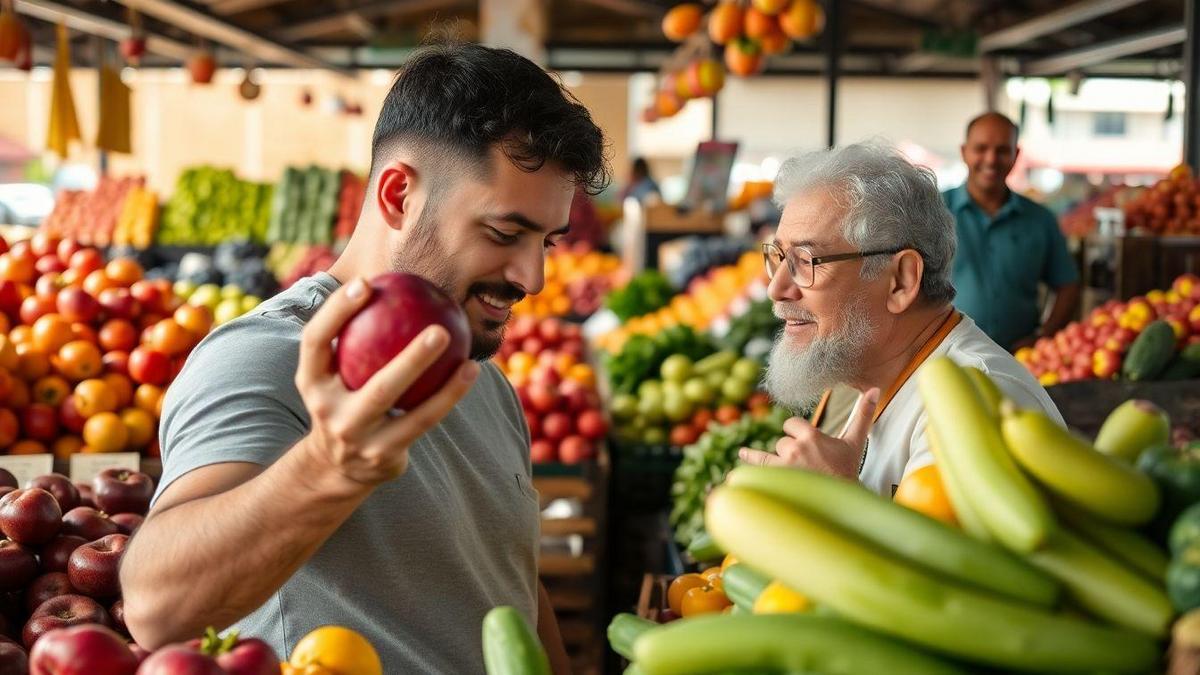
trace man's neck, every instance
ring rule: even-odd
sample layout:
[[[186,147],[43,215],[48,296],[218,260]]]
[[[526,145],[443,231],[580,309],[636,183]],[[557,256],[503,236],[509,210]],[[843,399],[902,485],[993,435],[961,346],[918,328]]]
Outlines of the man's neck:
[[[886,350],[878,360],[871,360],[857,379],[847,384],[863,392],[875,386],[882,392],[886,392],[917,356],[954,310],[950,304],[937,304],[914,309],[899,318],[888,335],[882,336],[885,345],[897,345],[896,349]]]
[[[967,190],[972,200],[990,216],[994,216],[1003,206],[1008,199],[1010,194],[1006,185],[997,190],[986,190],[967,182]]]

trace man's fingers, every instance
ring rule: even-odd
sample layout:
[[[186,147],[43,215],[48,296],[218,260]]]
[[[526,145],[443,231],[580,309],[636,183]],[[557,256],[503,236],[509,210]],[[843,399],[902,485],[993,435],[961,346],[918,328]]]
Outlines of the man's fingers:
[[[762,466],[781,466],[786,465],[786,461],[782,458],[775,454],[743,447],[739,452],[739,459],[746,464]]]
[[[800,417],[792,417],[784,422],[783,429],[787,435],[797,439],[810,437],[816,430],[808,421]]]
[[[371,377],[352,397],[350,408],[352,415],[351,424],[364,424],[376,419],[391,409],[404,392],[408,390],[445,349],[449,342],[449,335],[445,328],[435,324],[425,328],[400,352]]]
[[[879,388],[871,388],[860,396],[857,402],[853,413],[842,432],[840,438],[855,449],[860,450],[864,447],[871,428],[874,422],[874,413],[878,404],[880,393]]]
[[[366,302],[370,296],[370,288],[362,278],[353,280],[336,291],[326,300],[305,327],[302,334],[298,374],[302,378],[313,380],[318,379],[329,372],[332,355],[331,343],[345,324]]]
[[[482,367],[476,361],[468,361],[461,366],[438,392],[414,409],[406,412],[399,418],[388,423],[383,429],[379,442],[385,446],[406,447],[440,421],[472,387]]]

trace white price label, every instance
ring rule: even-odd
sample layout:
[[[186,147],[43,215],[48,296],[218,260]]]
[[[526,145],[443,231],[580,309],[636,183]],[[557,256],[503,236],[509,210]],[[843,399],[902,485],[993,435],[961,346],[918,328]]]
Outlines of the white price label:
[[[50,454],[37,454],[33,455],[10,455],[0,456],[0,467],[9,471],[17,479],[19,487],[23,487],[33,478],[52,473],[54,457]]]
[[[105,470],[112,468],[126,469],[136,471],[140,470],[140,454],[136,452],[127,452],[123,453],[115,453],[75,454],[70,457],[70,479],[75,482],[90,483],[94,477]]]

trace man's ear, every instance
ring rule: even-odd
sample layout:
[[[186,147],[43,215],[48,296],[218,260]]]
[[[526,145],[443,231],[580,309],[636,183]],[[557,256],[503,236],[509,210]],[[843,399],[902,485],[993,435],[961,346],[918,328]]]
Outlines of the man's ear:
[[[922,256],[916,251],[909,248],[897,254],[894,261],[890,286],[887,301],[887,309],[894,314],[901,314],[909,309],[918,301],[924,272],[924,262]]]
[[[375,198],[378,209],[385,223],[392,229],[401,229],[414,211],[414,187],[418,178],[416,170],[409,164],[399,161],[393,161],[384,166],[380,171],[375,186]]]

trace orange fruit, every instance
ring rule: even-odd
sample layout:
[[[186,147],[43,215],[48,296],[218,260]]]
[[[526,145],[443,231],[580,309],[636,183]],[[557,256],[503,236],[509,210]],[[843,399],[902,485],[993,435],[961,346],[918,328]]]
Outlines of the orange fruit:
[[[691,573],[681,575],[675,578],[668,587],[668,605],[670,609],[678,615],[682,615],[682,601],[685,594],[692,589],[706,586],[707,582],[702,575]]]
[[[64,378],[57,375],[48,375],[37,380],[31,388],[31,396],[33,402],[46,404],[57,408],[71,392],[71,386]]]
[[[595,387],[596,383],[596,377],[593,369],[590,365],[582,363],[578,363],[570,367],[565,376],[568,379],[579,383],[589,388]]]
[[[8,450],[8,454],[13,455],[24,455],[45,454],[49,451],[45,445],[35,440],[25,439],[17,442],[10,446]]]
[[[105,275],[117,284],[121,286],[127,287],[140,280],[143,275],[143,267],[136,261],[129,258],[116,258],[108,263],[104,270]]]
[[[19,421],[17,416],[11,409],[5,408],[0,408],[0,448],[6,448],[11,445],[17,440],[17,436],[19,432]]]
[[[948,496],[938,468],[934,463],[912,471],[902,479],[893,498],[894,502],[954,526],[958,524],[953,507]]]
[[[6,333],[10,330],[11,326],[11,320],[4,314],[0,313],[0,333]]]
[[[337,673],[344,673],[348,675],[382,675],[383,671],[380,658],[371,643],[360,634],[348,628],[334,625],[326,625],[311,631],[297,643],[290,656],[288,665],[297,668],[303,668],[302,673],[309,673],[308,668],[315,666]]]
[[[104,270],[97,270],[88,274],[84,279],[82,288],[88,293],[94,297],[98,297],[102,291],[108,288],[116,287],[120,284],[107,276]]]
[[[173,356],[184,352],[193,345],[194,337],[190,332],[173,319],[163,319],[153,325],[150,330],[147,342],[150,347],[169,356]]]
[[[0,254],[0,279],[14,281],[20,283],[31,283],[36,276],[35,261],[31,256],[16,257],[11,253]]]
[[[159,406],[164,393],[162,388],[155,385],[147,384],[140,384],[134,392],[134,406],[157,416],[156,412]]]
[[[21,409],[27,407],[31,402],[31,392],[28,384],[24,381],[18,378],[12,378],[11,383],[11,388],[4,400],[6,406],[13,409]]]
[[[152,414],[137,408],[126,408],[120,412],[121,421],[125,426],[128,433],[128,444],[130,448],[139,450],[147,447],[154,438],[156,427],[156,421]]]
[[[117,408],[117,395],[104,380],[92,378],[79,383],[76,387],[74,393],[75,404],[78,411],[83,418],[90,418],[96,415],[108,412],[114,412]]]
[[[131,322],[123,319],[113,319],[106,322],[101,328],[98,334],[98,340],[101,347],[106,351],[130,351],[137,346],[138,331]]]
[[[32,327],[25,325],[18,325],[10,330],[8,336],[10,341],[15,345],[26,343],[30,343],[32,340]]]
[[[173,317],[174,321],[188,331],[196,338],[204,337],[211,330],[213,322],[213,316],[208,307],[188,304],[184,304],[175,310]]]
[[[713,586],[706,586],[691,588],[685,593],[681,602],[681,610],[680,615],[684,617],[690,617],[703,614],[718,613],[724,610],[732,604],[721,590]]]
[[[32,382],[50,373],[51,364],[48,354],[42,350],[27,344],[20,344],[16,348],[19,364],[17,374],[27,382]]]
[[[84,442],[80,437],[71,435],[61,437],[55,441],[52,447],[52,451],[56,458],[65,461],[69,461],[70,456],[81,452],[84,446]]]
[[[87,323],[76,322],[71,325],[73,340],[80,340],[88,342],[92,344],[98,344],[98,338],[96,330]]]
[[[32,326],[32,344],[39,349],[48,354],[57,353],[60,348],[74,338],[71,323],[57,314],[48,314],[37,319]]]
[[[87,446],[95,452],[117,452],[123,450],[127,447],[129,439],[129,432],[119,416],[113,412],[102,412],[89,418],[85,424],[83,432],[83,439]]]
[[[19,361],[14,342],[8,335],[0,335],[0,367],[10,372],[15,372],[19,366]]]
[[[117,408],[126,408],[132,404],[134,395],[133,383],[127,376],[120,373],[107,373],[100,377],[112,390],[116,396]]]
[[[81,340],[66,343],[52,360],[57,371],[72,381],[78,382],[98,375],[103,371],[102,355],[99,348],[92,342]]]

